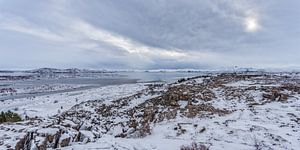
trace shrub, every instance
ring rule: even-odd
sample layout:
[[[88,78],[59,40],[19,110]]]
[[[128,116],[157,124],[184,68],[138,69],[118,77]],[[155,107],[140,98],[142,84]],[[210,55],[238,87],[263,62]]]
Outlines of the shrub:
[[[176,82],[181,83],[187,80],[184,78],[182,78],[180,79]]]
[[[22,120],[20,116],[16,113],[10,111],[4,112],[2,111],[0,115],[0,123],[9,122],[17,122]]]
[[[190,145],[185,146],[181,146],[180,150],[208,150],[208,148],[204,145],[198,144],[194,142]]]

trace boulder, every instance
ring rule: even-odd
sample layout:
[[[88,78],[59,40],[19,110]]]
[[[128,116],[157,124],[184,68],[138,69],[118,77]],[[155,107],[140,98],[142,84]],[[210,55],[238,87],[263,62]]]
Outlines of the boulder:
[[[65,134],[62,134],[59,140],[59,146],[62,147],[66,147],[66,146],[70,145],[71,140],[72,141],[70,136],[68,134],[64,133]]]

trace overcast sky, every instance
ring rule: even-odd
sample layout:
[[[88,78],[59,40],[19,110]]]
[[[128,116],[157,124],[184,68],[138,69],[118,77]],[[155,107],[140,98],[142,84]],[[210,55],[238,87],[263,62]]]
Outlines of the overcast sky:
[[[102,69],[163,69],[188,68],[205,69],[238,66],[265,68],[296,67],[300,67],[300,0],[294,0],[0,0],[0,69],[27,69],[45,67],[68,68],[72,67]]]

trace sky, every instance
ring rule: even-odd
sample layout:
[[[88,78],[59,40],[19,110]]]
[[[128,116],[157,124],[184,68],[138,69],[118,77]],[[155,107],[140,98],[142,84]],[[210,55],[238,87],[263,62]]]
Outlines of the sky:
[[[119,69],[183,69],[187,68],[200,69],[213,69],[230,67],[277,68],[300,67],[300,0],[294,0],[157,0],[32,0],[0,0],[0,69],[29,69],[45,67],[62,68]]]

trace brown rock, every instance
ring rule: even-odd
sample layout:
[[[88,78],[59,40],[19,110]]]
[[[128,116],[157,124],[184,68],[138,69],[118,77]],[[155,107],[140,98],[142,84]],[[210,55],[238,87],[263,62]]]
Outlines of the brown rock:
[[[60,147],[64,147],[69,145],[71,140],[71,139],[72,138],[67,135],[63,134],[61,138],[60,145],[59,143]],[[64,135],[66,136],[63,136]]]

